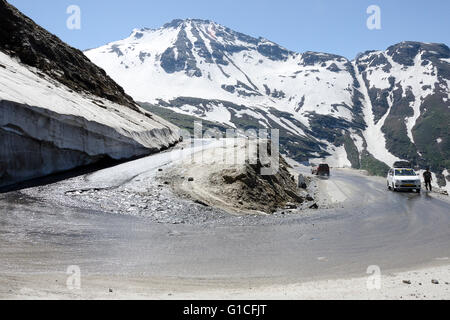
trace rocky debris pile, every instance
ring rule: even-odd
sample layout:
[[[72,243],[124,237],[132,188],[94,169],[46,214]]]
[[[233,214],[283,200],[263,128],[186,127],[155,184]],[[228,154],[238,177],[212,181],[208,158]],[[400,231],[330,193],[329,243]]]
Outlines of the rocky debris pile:
[[[284,160],[281,160],[281,164],[279,172],[273,175],[265,176],[260,174],[261,166],[247,164],[239,169],[225,169],[218,174],[213,174],[210,179],[212,184],[219,185],[224,185],[227,192],[227,196],[234,202],[238,204],[240,209],[260,211],[268,213],[274,213],[277,209],[290,207],[292,209],[296,208],[296,204],[302,203],[303,199],[298,195],[296,185],[294,180],[287,169],[287,165]]]
[[[177,225],[180,224],[202,224],[212,221],[217,221],[224,220],[227,215],[219,210],[214,211],[210,208],[198,203],[192,202],[175,197],[165,185],[160,183],[157,179],[151,179],[144,181],[139,180],[134,180],[127,184],[116,188],[110,188],[86,187],[86,182],[81,176],[67,181],[62,181],[56,184],[46,187],[51,189],[51,194],[60,194],[62,195],[51,200],[62,206],[69,206],[98,211],[110,214],[132,216],[146,219],[157,223]],[[25,191],[34,197],[47,196],[37,193],[33,188]]]
[[[202,174],[198,178],[190,174],[191,178],[187,181],[191,184],[192,188],[188,185],[183,188],[186,194],[193,198],[211,206],[222,205],[230,207],[234,211],[251,213],[254,212],[274,213],[279,209],[283,209],[287,207],[294,209],[305,200],[299,195],[295,179],[288,170],[289,166],[283,157],[279,156],[279,168],[274,174],[268,175],[262,174],[264,168],[269,168],[270,164],[261,160],[259,147],[256,148],[257,158],[256,164],[252,164],[248,159],[244,164],[208,166],[205,166],[204,170],[195,170],[193,171]],[[232,153],[243,152],[244,146],[239,144],[229,147],[228,152],[232,151]],[[267,144],[268,148],[268,155],[271,156],[270,144]],[[195,192],[196,188],[200,192]],[[179,189],[177,185],[175,189]]]
[[[29,188],[13,194],[15,198],[25,194],[25,200],[30,197],[59,208],[69,207],[115,215],[126,216],[132,216],[159,224],[176,225],[228,225],[259,225],[263,224],[272,225],[281,217],[286,218],[285,216],[263,216],[258,214],[238,216],[232,215],[219,208],[214,208],[200,201],[193,201],[181,198],[173,193],[169,187],[160,182],[168,177],[162,175],[158,178],[152,179],[145,179],[137,178],[117,188],[110,188],[87,184],[84,175],[41,187]],[[170,236],[178,236],[169,232]],[[161,173],[156,170],[155,174]],[[187,181],[187,176],[183,180]]]
[[[308,184],[308,178],[301,174],[300,176],[299,174],[298,181],[298,187],[302,189],[305,189],[306,191]]]
[[[298,209],[303,210],[311,209],[316,210],[320,208],[329,208],[323,200],[319,195],[319,189],[317,177],[306,174],[300,174],[297,179],[298,191],[300,195],[304,200],[302,204]]]

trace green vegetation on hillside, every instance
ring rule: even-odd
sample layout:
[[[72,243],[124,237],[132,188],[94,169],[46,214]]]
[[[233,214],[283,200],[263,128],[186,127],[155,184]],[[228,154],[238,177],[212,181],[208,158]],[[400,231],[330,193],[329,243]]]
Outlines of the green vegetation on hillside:
[[[181,129],[185,129],[189,131],[193,136],[194,130],[194,123],[202,121],[203,130],[214,129],[219,129],[224,134],[229,127],[225,126],[222,124],[205,120],[194,116],[180,114],[173,111],[167,108],[157,106],[147,103],[139,103],[141,107],[152,113],[157,115],[166,120],[177,126]]]
[[[361,167],[360,157],[358,149],[349,134],[347,134],[342,138],[343,142],[347,155],[347,157],[351,164],[353,169],[360,169]]]
[[[415,141],[418,148],[422,155],[420,163],[421,167],[430,166],[432,171],[436,173],[440,184],[444,185],[445,181],[441,171],[450,168],[450,114],[444,104],[442,104],[442,96],[438,95],[433,95],[426,98],[423,103],[427,110],[419,118],[416,125],[413,130]]]
[[[383,162],[380,161],[374,158],[371,154],[366,151],[364,151],[361,155],[361,169],[365,170],[369,172],[369,174],[377,176],[387,176],[387,174],[390,169],[390,167]]]

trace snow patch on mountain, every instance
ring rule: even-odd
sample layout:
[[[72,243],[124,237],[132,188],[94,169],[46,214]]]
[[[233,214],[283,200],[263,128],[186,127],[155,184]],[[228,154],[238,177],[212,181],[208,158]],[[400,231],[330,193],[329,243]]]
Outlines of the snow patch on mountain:
[[[321,162],[329,164],[331,167],[338,168],[351,168],[352,166],[351,162],[348,159],[347,153],[344,146],[337,147],[333,146],[329,146],[327,150],[331,155],[327,157],[321,159]],[[315,160],[314,162],[320,165],[320,161]]]
[[[446,182],[446,184],[444,188],[446,190],[447,194],[449,194],[450,196],[450,173],[446,168],[442,173],[445,178]]]
[[[357,148],[359,153],[361,154],[364,150],[364,139],[359,135],[355,133],[352,133],[350,136],[352,140]]]
[[[423,101],[426,97],[434,93],[433,89],[439,81],[437,75],[437,70],[435,66],[431,64],[422,67],[422,51],[414,58],[414,65],[406,68],[393,61],[393,60],[390,56],[386,55],[386,57],[393,68],[392,73],[396,75],[396,83],[401,85],[403,89],[403,96],[406,96],[405,90],[409,89],[415,98],[413,102],[409,103],[414,112],[413,116],[406,119],[407,134],[413,144],[415,142],[413,137],[412,130],[416,124],[417,119],[420,117],[421,113],[420,109]]]
[[[381,129],[387,116],[389,112],[380,120],[376,123],[373,111],[373,106],[367,90],[367,86],[362,86],[360,91],[364,98],[361,102],[364,106],[364,117],[367,127],[364,133],[364,137],[367,144],[367,151],[371,153],[375,158],[385,163],[389,166],[393,166],[394,163],[401,160],[388,151],[386,147],[386,139],[384,134]],[[357,71],[356,76],[360,84],[365,82],[361,74]],[[354,61],[355,70],[359,69]]]
[[[387,61],[384,65],[376,64],[373,66],[369,65],[366,69],[366,77],[369,84],[369,88],[373,88],[381,90],[385,90],[394,86],[394,88],[399,87],[402,89],[402,95],[405,99],[407,91],[413,96],[414,100],[410,102],[410,106],[413,110],[413,115],[405,118],[407,130],[407,134],[413,144],[414,138],[412,132],[417,120],[421,114],[421,106],[424,99],[428,96],[434,93],[435,84],[439,84],[436,67],[431,63],[423,65],[423,51],[418,53],[414,58],[414,63],[410,66],[405,66],[394,61],[387,51],[376,51],[369,54],[366,60],[371,61],[377,56]],[[388,71],[383,68],[388,66]],[[385,124],[382,122],[381,127]],[[390,99],[393,99],[391,94]],[[390,110],[386,113],[389,114]]]

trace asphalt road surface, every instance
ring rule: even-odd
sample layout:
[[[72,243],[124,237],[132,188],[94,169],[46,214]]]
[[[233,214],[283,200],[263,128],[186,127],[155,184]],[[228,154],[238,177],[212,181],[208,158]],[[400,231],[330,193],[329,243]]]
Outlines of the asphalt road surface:
[[[69,265],[78,265],[84,273],[101,275],[105,277],[112,275],[126,275],[146,277],[173,277],[189,279],[226,279],[230,281],[244,281],[259,280],[265,283],[285,283],[318,279],[339,278],[365,275],[369,266],[376,265],[386,272],[390,270],[406,270],[428,264],[447,263],[450,256],[450,203],[434,194],[396,193],[388,191],[384,179],[369,177],[347,170],[334,171],[330,180],[321,182],[323,190],[329,190],[337,204],[330,209],[312,210],[303,213],[256,218],[247,224],[245,218],[235,217],[228,223],[200,225],[163,224],[132,216],[124,216],[60,205],[30,197],[20,191],[0,195],[0,278],[19,274],[64,273]],[[152,159],[162,158],[160,165],[167,165],[167,157],[156,155]],[[152,170],[158,167],[158,160],[150,161]],[[150,175],[141,167],[137,175]],[[121,176],[121,180],[113,179],[116,184],[128,181]],[[116,168],[109,172],[124,172]],[[103,172],[96,175],[109,176]],[[148,159],[140,162],[149,163]]]

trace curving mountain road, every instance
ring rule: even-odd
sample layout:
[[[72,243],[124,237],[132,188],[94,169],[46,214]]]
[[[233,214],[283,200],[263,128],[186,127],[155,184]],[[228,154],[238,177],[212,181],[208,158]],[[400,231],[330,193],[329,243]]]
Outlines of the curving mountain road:
[[[224,222],[192,225],[159,224],[142,218],[116,215],[84,209],[59,206],[47,201],[33,198],[23,192],[14,192],[0,195],[0,283],[6,283],[13,294],[36,281],[39,274],[64,274],[69,265],[78,265],[85,275],[98,276],[105,280],[116,277],[137,277],[141,279],[164,279],[152,282],[151,287],[165,288],[171,285],[177,287],[184,281],[207,287],[215,287],[231,283],[255,283],[274,284],[298,282],[316,279],[343,278],[366,275],[367,266],[378,265],[384,272],[411,269],[423,265],[448,263],[450,255],[450,204],[448,199],[433,194],[395,193],[387,190],[384,179],[366,176],[350,170],[336,170],[330,180],[320,182],[321,190],[328,190],[336,204],[331,209],[301,212],[297,214],[251,217],[232,216]],[[167,165],[167,158],[156,155],[136,163],[151,163],[151,171],[138,167],[139,175],[133,175],[131,182],[140,177],[150,178],[156,168],[158,159],[165,159],[160,165]],[[46,193],[51,187],[37,187],[37,193]],[[125,172],[119,167],[107,169],[111,172]],[[38,287],[45,291],[45,282],[39,282]],[[107,176],[108,171],[96,173],[97,176]],[[131,183],[121,176],[122,183]],[[57,198],[58,194],[46,196]],[[0,295],[8,295],[0,290]],[[10,283],[14,279],[16,286]]]

